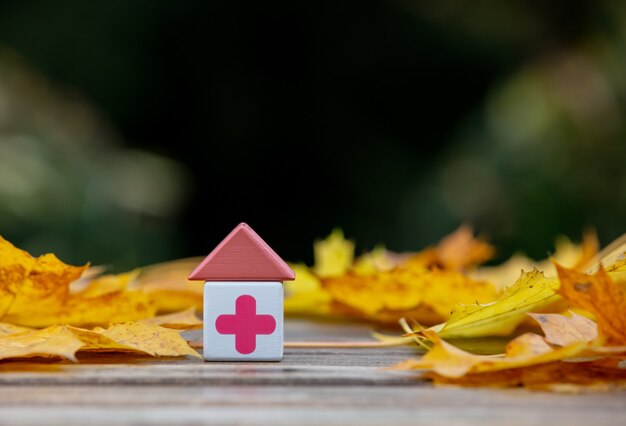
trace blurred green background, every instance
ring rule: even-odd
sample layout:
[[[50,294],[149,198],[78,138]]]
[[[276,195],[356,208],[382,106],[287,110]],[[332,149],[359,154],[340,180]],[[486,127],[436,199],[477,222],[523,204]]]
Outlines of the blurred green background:
[[[0,5],[0,235],[35,253],[53,251],[66,261],[106,264],[120,270],[173,258],[207,253],[238,221],[248,221],[285,259],[311,261],[311,241],[340,225],[362,250],[381,242],[394,250],[415,250],[433,242],[465,221],[498,244],[500,260],[520,249],[537,258],[546,256],[557,233],[578,237],[585,226],[595,226],[605,244],[625,231],[626,203],[626,4],[622,1],[423,1],[411,0],[283,2],[124,0],[93,1],[59,0],[52,1],[3,1]]]

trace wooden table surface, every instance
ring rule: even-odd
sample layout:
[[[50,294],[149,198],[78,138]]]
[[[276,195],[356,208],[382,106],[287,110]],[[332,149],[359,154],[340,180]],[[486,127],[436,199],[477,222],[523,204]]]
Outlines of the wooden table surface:
[[[414,355],[414,350],[407,348],[376,349],[287,349],[281,363],[206,363],[199,360],[160,360],[138,358],[131,361],[114,355],[92,355],[82,358],[80,364],[49,362],[0,362],[0,425],[107,425],[122,424],[143,425],[206,424],[330,425],[335,424],[362,425],[436,424],[459,425],[593,425],[626,425],[626,393],[567,395],[531,392],[520,389],[508,390],[436,388],[405,373],[385,371],[381,368]],[[286,340],[369,340],[370,329],[360,325],[323,324],[290,320],[286,322]]]

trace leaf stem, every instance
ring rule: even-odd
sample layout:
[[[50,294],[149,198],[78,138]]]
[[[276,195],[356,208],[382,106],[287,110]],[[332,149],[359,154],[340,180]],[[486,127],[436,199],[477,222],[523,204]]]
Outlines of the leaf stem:
[[[284,341],[284,348],[379,348],[405,346],[408,343],[406,339],[398,339],[396,340],[374,341],[365,341],[343,342],[339,341],[335,342],[323,341]]]

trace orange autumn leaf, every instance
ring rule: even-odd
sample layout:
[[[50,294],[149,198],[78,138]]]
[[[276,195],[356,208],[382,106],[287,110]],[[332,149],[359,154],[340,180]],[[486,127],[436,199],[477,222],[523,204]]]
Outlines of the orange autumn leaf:
[[[437,259],[442,266],[447,269],[462,269],[480,264],[490,259],[494,253],[494,247],[482,240],[474,238],[472,228],[467,225],[461,225],[457,230],[440,241],[436,248]]]
[[[495,251],[493,247],[485,241],[474,237],[472,228],[467,225],[461,225],[457,230],[443,238],[435,247],[426,249],[419,252],[407,259],[405,266],[415,268],[431,268],[435,267],[447,270],[462,270],[469,269],[482,263],[492,258]]]
[[[573,307],[580,308],[593,314],[597,322],[599,337],[604,339],[607,345],[626,345],[626,293],[621,285],[614,282],[601,266],[595,274],[590,275],[571,269],[565,268],[557,264],[557,270],[561,284],[558,293],[564,297]]]

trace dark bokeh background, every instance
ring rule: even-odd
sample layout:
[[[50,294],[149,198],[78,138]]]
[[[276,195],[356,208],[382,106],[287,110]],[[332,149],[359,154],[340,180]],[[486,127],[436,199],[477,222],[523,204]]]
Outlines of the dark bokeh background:
[[[311,260],[311,241],[340,225],[364,250],[380,242],[395,250],[415,250],[433,242],[462,222],[468,222],[497,243],[502,259],[517,249],[544,258],[558,233],[577,237],[585,226],[595,225],[604,244],[626,230],[625,112],[626,78],[626,7],[620,1],[422,1],[412,0],[280,2],[125,0],[3,1],[0,6],[0,234],[33,252],[55,251],[68,260],[111,264],[117,269],[206,252],[238,222],[246,220],[288,260]]]

